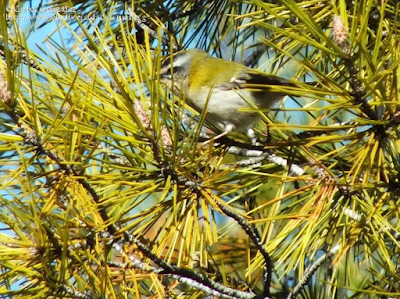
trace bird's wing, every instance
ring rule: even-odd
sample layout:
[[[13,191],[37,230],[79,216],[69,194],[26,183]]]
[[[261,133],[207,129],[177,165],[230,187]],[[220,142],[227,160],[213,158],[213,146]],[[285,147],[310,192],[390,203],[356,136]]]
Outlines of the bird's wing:
[[[284,78],[272,75],[263,74],[263,73],[251,70],[245,70],[236,76],[232,77],[230,81],[216,86],[219,89],[225,90],[238,89],[244,89],[255,88],[268,89],[268,85],[271,86],[294,86],[294,84],[288,80]]]

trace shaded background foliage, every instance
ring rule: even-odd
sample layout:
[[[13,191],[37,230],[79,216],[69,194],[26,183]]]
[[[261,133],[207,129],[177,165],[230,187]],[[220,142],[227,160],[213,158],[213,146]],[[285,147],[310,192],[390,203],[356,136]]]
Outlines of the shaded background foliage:
[[[0,10],[9,12],[0,19],[2,59],[0,85],[1,106],[0,218],[3,228],[0,238],[0,294],[5,297],[34,297],[113,298],[149,296],[158,297],[203,297],[209,295],[232,298],[274,297],[336,298],[395,297],[399,295],[399,140],[398,81],[399,45],[398,2],[386,0],[334,1],[126,1],[122,2],[96,1],[24,2],[28,7],[71,7],[70,20],[64,20],[65,12],[60,12],[55,20],[44,21],[39,14],[28,31],[21,30],[17,19],[26,12],[10,9],[17,4],[2,2]],[[166,91],[156,80],[161,58],[175,50],[199,47],[217,56],[238,61],[265,71],[307,82],[316,82],[301,92],[302,97],[290,97],[270,111],[263,111],[257,130],[261,145],[253,148],[245,135],[235,132],[218,144],[201,145],[200,130],[182,119],[184,110],[202,124],[203,118],[187,107],[179,97]],[[54,31],[34,53],[25,38],[42,26],[54,26]],[[65,37],[59,42],[55,37],[57,33]],[[129,20],[117,16],[131,16]]]

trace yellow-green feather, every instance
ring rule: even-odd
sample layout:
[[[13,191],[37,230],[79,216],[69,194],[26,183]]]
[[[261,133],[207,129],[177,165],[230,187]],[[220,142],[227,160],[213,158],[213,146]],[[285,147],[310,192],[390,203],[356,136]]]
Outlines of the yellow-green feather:
[[[191,68],[189,74],[189,81],[190,89],[195,89],[206,86],[212,88],[215,82],[230,82],[234,76],[249,68],[241,64],[234,62],[228,61],[210,56],[208,53],[202,52],[201,55],[197,55],[192,61]]]

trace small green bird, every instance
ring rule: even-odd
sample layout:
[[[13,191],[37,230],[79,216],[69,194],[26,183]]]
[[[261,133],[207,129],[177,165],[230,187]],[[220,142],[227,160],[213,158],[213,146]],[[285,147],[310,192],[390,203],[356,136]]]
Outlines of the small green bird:
[[[291,81],[277,76],[265,74],[235,62],[213,57],[200,49],[190,49],[175,54],[171,57],[162,62],[160,76],[161,82],[169,84],[173,83],[182,93],[190,105],[200,113],[206,108],[206,121],[216,126],[226,134],[233,131],[246,131],[254,144],[256,140],[252,125],[259,120],[258,112],[244,111],[246,109],[253,108],[264,109],[269,108],[281,100],[287,95],[279,86],[295,86]]]

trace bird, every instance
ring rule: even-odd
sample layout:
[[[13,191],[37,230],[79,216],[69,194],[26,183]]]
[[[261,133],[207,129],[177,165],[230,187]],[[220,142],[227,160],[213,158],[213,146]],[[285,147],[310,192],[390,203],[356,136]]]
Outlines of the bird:
[[[287,79],[277,76],[264,73],[248,67],[239,63],[215,57],[200,49],[189,49],[174,54],[162,62],[159,74],[160,82],[167,85],[171,88],[172,84],[180,91],[189,105],[200,113],[205,113],[205,120],[223,132],[220,136],[236,131],[246,132],[254,145],[258,142],[253,129],[254,124],[261,118],[256,109],[268,109],[288,95],[285,87],[295,87],[296,85]]]

